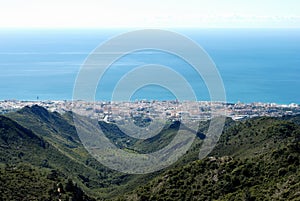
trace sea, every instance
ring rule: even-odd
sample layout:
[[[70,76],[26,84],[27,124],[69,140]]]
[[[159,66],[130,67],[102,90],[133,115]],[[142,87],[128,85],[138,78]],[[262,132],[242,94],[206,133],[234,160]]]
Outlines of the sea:
[[[258,102],[283,104],[300,103],[300,29],[179,29],[167,29],[182,35],[194,41],[205,50],[213,61],[223,81],[227,102],[240,102],[247,103]],[[87,58],[95,48],[116,36],[136,29],[34,29],[0,29],[0,100],[72,100],[74,87],[78,74]],[[95,100],[111,101],[113,88],[125,74],[138,66],[149,64],[157,64],[174,68],[192,86],[198,101],[210,101],[210,95],[205,82],[196,74],[187,70],[190,66],[179,57],[164,52],[151,50],[144,50],[144,52],[135,52],[122,57],[112,65],[98,85],[95,95]],[[138,100],[142,99],[153,100],[173,100],[177,98],[170,89],[154,84],[141,86],[130,96],[130,100]]]

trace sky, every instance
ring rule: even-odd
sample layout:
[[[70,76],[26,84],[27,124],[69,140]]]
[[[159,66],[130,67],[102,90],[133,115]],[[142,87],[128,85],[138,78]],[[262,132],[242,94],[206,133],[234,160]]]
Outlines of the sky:
[[[180,27],[205,28],[300,28],[300,0],[199,0],[0,0],[0,28],[124,28],[128,27],[135,28],[159,28]]]

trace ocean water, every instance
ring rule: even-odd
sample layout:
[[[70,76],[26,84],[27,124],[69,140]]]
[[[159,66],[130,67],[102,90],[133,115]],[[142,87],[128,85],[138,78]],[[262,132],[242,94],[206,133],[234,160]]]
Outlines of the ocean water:
[[[186,36],[195,41],[204,48],[213,60],[223,80],[226,92],[227,102],[270,102],[287,104],[292,103],[300,103],[300,29],[174,29],[173,31]],[[90,52],[103,42],[114,36],[129,31],[116,29],[104,30],[0,30],[0,100],[16,99],[23,100],[48,100],[71,100],[75,81],[81,66]],[[210,100],[209,94],[204,82],[191,71],[187,71],[188,64],[176,56],[160,52],[147,51],[134,53],[118,60],[105,75],[99,84],[96,94],[96,100],[110,100],[111,92],[118,81],[124,74],[139,65],[154,63],[172,67],[185,77],[194,89],[198,100]],[[132,100],[139,99],[157,99],[162,100],[175,99],[174,95],[166,89],[158,86],[151,85],[140,88],[132,96]]]

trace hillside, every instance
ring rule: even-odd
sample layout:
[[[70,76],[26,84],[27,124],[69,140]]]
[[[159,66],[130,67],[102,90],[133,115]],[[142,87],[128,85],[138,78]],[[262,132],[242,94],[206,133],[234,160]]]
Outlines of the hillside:
[[[298,117],[293,118],[291,117],[284,120],[262,117],[237,123],[226,130],[212,153],[205,159],[192,162],[182,167],[175,168],[167,171],[153,180],[147,185],[138,188],[133,192],[118,198],[118,200],[299,200],[300,196],[300,127],[297,121]]]
[[[5,200],[31,199],[36,200],[56,200],[60,197],[63,201],[72,198],[76,200],[100,200],[104,199],[129,200],[234,200],[242,199],[247,200],[297,200],[300,190],[299,169],[300,157],[300,131],[299,116],[287,116],[280,118],[270,118],[262,117],[236,122],[231,119],[226,119],[224,131],[217,145],[210,155],[202,160],[197,160],[200,148],[210,121],[201,122],[197,137],[189,151],[174,164],[164,170],[150,174],[142,175],[128,175],[108,169],[89,155],[82,145],[78,136],[72,120],[72,113],[68,112],[63,115],[55,112],[50,112],[40,106],[31,106],[0,117],[0,178],[1,184],[0,191]],[[179,122],[169,123],[157,136],[144,140],[138,140],[130,137],[123,133],[116,125],[98,122],[106,136],[121,149],[142,153],[149,153],[167,145],[175,136],[179,126]]]
[[[77,135],[76,130],[72,121],[72,113],[68,112],[62,115],[55,112],[49,112],[44,108],[37,106],[31,107],[26,107],[16,112],[10,113],[1,118],[14,122],[11,126],[7,126],[8,130],[1,134],[5,139],[5,135],[13,136],[12,129],[19,126],[29,132],[42,142],[35,143],[37,144],[43,142],[46,149],[32,147],[34,140],[29,138],[21,139],[28,144],[24,144],[24,151],[20,150],[12,149],[12,144],[18,146],[20,139],[16,135],[17,140],[8,142],[9,146],[4,147],[0,154],[1,158],[14,158],[11,160],[1,161],[2,165],[11,164],[13,165],[26,163],[38,168],[42,167],[50,171],[56,171],[75,182],[85,192],[93,197],[100,199],[114,197],[134,189],[139,185],[145,184],[160,172],[146,175],[130,175],[114,171],[107,168],[94,159],[85,149],[82,145]],[[158,148],[166,145],[175,135],[179,125],[175,123],[168,126],[157,136],[146,140],[136,140],[124,134],[118,127],[113,124],[108,124],[100,121],[99,124],[111,141],[121,148],[138,152],[150,152]],[[154,146],[146,146],[151,143]],[[189,158],[188,161],[193,161]]]
[[[93,200],[86,195],[75,183],[60,171],[58,167],[66,168],[64,164],[69,163],[76,168],[76,164],[71,161],[60,153],[50,144],[41,137],[37,135],[30,130],[23,127],[14,121],[6,117],[0,116],[0,180],[1,182],[0,189],[2,200],[40,200],[67,199],[72,198],[78,200]],[[58,192],[58,188],[60,188],[61,192]]]

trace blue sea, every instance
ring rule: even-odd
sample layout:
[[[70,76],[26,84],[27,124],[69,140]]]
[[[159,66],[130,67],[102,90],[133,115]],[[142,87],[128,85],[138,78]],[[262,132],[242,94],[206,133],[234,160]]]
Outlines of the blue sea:
[[[197,42],[210,56],[214,62],[223,80],[227,102],[271,102],[283,104],[300,103],[300,29],[171,29],[173,31],[183,35]],[[1,29],[0,34],[0,100],[16,99],[21,100],[72,100],[74,83],[81,66],[87,57],[96,47],[112,37],[130,30],[118,29],[86,30],[77,30],[73,29],[63,30],[48,29],[50,30]],[[123,75],[134,66],[152,63],[174,67],[175,69],[187,65],[179,58],[168,54],[150,51],[143,54],[137,53],[129,55],[121,59],[111,66],[111,70],[107,72],[96,93],[96,100],[109,100],[114,86]],[[175,99],[174,95],[166,89],[158,86],[145,86],[132,95],[132,100],[138,99],[165,100]],[[192,73],[184,70],[180,72],[196,90],[197,100],[210,100],[209,94],[204,82]]]

